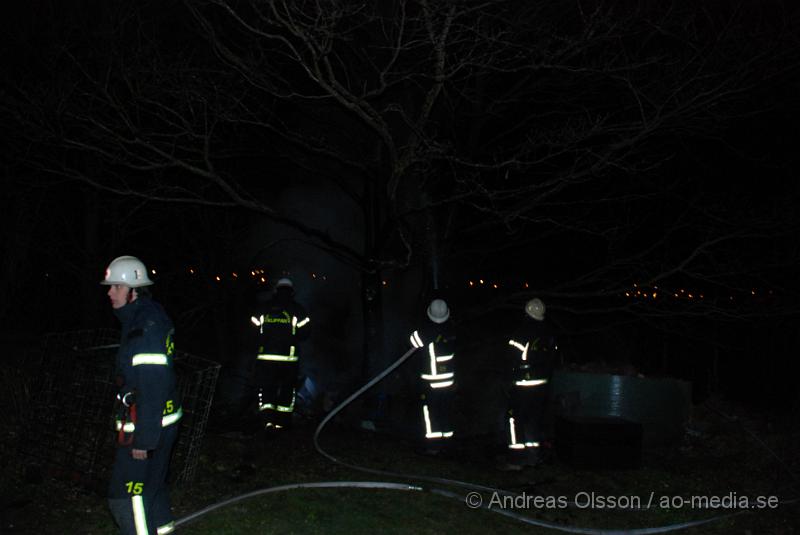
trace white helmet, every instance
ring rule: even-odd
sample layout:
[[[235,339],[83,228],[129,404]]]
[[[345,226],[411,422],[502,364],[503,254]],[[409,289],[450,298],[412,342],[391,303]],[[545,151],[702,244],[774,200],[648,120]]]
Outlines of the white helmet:
[[[545,306],[542,300],[535,298],[528,301],[525,306],[525,312],[532,318],[538,321],[544,320],[545,312]]]
[[[277,281],[276,286],[276,290],[277,288],[286,287],[294,289],[293,288],[293,284],[290,278],[282,278]]]
[[[427,314],[430,320],[439,324],[444,323],[448,319],[450,314],[449,309],[445,301],[441,299],[435,299],[430,304],[427,310]]]
[[[111,261],[106,270],[104,280],[99,283],[102,285],[112,285],[119,284],[134,288],[152,285],[154,283],[149,279],[147,270],[145,266],[138,258],[131,256],[120,256]]]

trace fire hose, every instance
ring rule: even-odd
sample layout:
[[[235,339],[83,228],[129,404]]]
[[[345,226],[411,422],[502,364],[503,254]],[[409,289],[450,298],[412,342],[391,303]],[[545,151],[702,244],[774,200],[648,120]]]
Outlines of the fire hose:
[[[429,493],[458,500],[464,505],[469,496],[436,487],[425,487],[415,484],[372,481],[327,481],[282,485],[260,489],[226,499],[189,514],[175,521],[176,528],[217,509],[257,496],[294,489],[323,488],[359,488],[397,490]],[[417,481],[423,481],[468,489],[473,494],[479,491],[491,492],[514,497],[515,493],[467,482],[443,478],[391,472],[373,469],[343,462],[323,450],[319,444],[319,437],[326,424],[338,413],[407,360],[418,348],[412,348],[386,369],[329,412],[316,429],[313,438],[315,449],[326,458],[338,465],[362,472]],[[475,508],[494,512],[527,524],[567,533],[586,535],[651,535],[672,532],[715,522],[750,512],[748,509],[698,520],[653,527],[629,529],[596,529],[562,525],[535,519],[503,508],[495,508],[483,503]],[[797,503],[800,499],[781,501],[782,504]]]

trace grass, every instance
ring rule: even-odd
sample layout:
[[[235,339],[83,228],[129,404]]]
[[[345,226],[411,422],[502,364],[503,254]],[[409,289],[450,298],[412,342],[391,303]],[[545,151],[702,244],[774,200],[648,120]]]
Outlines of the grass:
[[[472,444],[442,459],[416,455],[410,442],[332,424],[322,433],[321,446],[342,461],[380,470],[467,481],[526,495],[533,506],[510,511],[545,523],[599,529],[630,529],[668,525],[734,512],[730,509],[705,510],[654,507],[642,512],[606,507],[560,507],[552,501],[587,497],[592,493],[602,498],[637,497],[645,503],[652,492],[656,500],[678,496],[774,495],[784,501],[800,494],[797,483],[787,470],[796,470],[797,429],[761,430],[759,436],[774,453],[794,466],[785,467],[743,430],[759,430],[760,419],[742,419],[734,423],[701,411],[694,419],[705,431],[679,447],[646,451],[642,467],[634,470],[578,470],[556,461],[517,473],[499,472],[484,447]],[[296,489],[255,497],[218,509],[180,527],[179,532],[195,534],[311,534],[361,533],[414,534],[558,533],[482,509],[471,509],[462,501],[431,492],[437,487],[464,496],[469,490],[418,481],[425,491],[346,489]],[[369,481],[408,482],[414,480],[369,474],[334,464],[314,450],[312,439],[315,423],[303,422],[287,433],[260,441],[209,434],[205,440],[194,484],[173,491],[172,501],[176,519],[209,505],[256,489],[306,482],[337,481]],[[25,483],[10,463],[4,464],[2,533],[28,533],[107,534],[116,532],[103,497],[83,490],[66,481],[49,480],[39,484]],[[796,534],[799,504],[782,504],[776,509],[757,510],[679,532],[690,534]],[[481,492],[485,504],[492,503],[492,492]],[[534,496],[552,504],[535,507]]]

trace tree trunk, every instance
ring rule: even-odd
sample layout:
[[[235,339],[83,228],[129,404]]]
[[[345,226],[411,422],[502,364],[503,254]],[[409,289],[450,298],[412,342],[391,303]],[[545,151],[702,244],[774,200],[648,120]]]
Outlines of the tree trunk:
[[[365,256],[370,264],[368,269],[362,273],[362,285],[361,289],[364,332],[363,347],[362,376],[365,381],[369,379],[377,373],[383,361],[383,326],[381,274],[377,265],[374,261],[378,254],[376,240],[376,234],[380,224],[379,195],[372,181],[366,180],[364,191],[364,210]]]

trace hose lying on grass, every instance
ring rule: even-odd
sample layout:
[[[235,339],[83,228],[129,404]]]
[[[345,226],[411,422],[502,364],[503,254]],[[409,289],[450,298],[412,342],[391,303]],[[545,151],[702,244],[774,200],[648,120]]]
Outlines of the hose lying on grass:
[[[412,348],[391,365],[328,413],[315,431],[313,438],[315,449],[322,455],[331,461],[344,467],[363,472],[402,479],[427,482],[463,488],[472,492],[464,495],[436,487],[427,487],[406,483],[381,482],[373,481],[340,481],[301,483],[270,487],[249,492],[215,503],[175,521],[176,527],[198,518],[214,510],[261,495],[296,489],[323,488],[359,488],[426,492],[457,500],[471,508],[491,511],[524,523],[563,532],[584,535],[651,535],[676,531],[714,522],[750,512],[746,510],[715,516],[704,519],[662,526],[630,529],[596,529],[562,525],[534,519],[500,507],[494,508],[490,504],[485,504],[478,494],[478,501],[468,502],[471,494],[474,498],[477,491],[496,493],[500,495],[515,496],[514,493],[477,484],[442,478],[384,471],[364,467],[343,462],[323,450],[319,444],[319,437],[326,424],[338,413],[407,360],[418,348]],[[793,500],[782,504],[794,503],[799,500]]]

